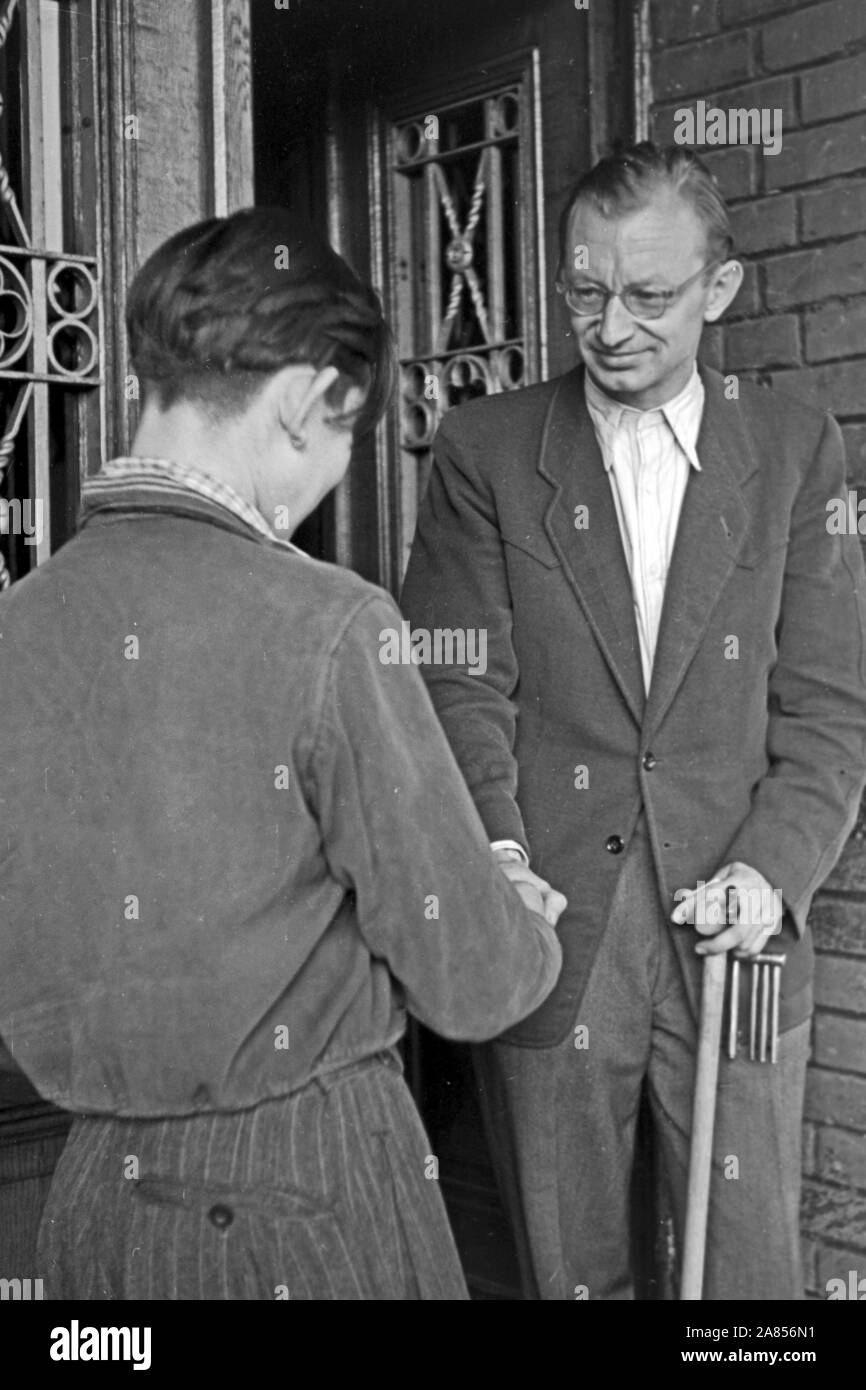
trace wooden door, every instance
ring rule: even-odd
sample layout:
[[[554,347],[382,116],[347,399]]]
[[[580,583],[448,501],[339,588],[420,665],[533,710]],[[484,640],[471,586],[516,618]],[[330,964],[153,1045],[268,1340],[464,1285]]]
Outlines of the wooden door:
[[[559,212],[569,187],[613,139],[633,136],[631,2],[612,0],[583,9],[561,0],[433,0],[417,5],[408,0],[290,0],[289,8],[253,7],[253,88],[256,201],[287,205],[311,215],[345,257],[380,288],[399,348],[400,384],[392,410],[376,434],[357,451],[344,484],[296,538],[319,556],[347,564],[397,594],[429,465],[431,439],[444,412],[472,396],[522,387],[568,369],[574,361],[554,287]],[[407,1046],[408,1074],[428,1128],[444,1192],[475,1298],[516,1297],[516,1265],[482,1133],[468,1049],[445,1042],[414,1026]]]

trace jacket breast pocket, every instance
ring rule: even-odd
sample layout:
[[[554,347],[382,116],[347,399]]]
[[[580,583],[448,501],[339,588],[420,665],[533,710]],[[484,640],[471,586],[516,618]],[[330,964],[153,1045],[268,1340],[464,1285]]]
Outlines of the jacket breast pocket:
[[[545,533],[528,532],[524,534],[503,533],[502,537],[505,549],[506,560],[509,566],[518,565],[527,558],[549,570],[560,568],[561,562]]]
[[[747,542],[737,557],[735,563],[736,568],[744,570],[756,570],[768,565],[784,567],[788,543],[787,536],[757,541]]]

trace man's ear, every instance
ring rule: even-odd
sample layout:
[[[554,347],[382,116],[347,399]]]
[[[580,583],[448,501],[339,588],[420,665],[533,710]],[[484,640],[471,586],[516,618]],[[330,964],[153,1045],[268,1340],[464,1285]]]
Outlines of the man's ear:
[[[298,368],[286,367],[283,372],[284,380],[280,385],[279,400],[280,423],[293,441],[304,439],[304,428],[315,405],[322,400],[339,376],[338,368],[329,366],[318,371],[304,367]]]
[[[717,320],[734,299],[742,283],[744,273],[742,265],[738,260],[728,260],[719,267],[713,279],[703,317],[705,322],[713,322]]]

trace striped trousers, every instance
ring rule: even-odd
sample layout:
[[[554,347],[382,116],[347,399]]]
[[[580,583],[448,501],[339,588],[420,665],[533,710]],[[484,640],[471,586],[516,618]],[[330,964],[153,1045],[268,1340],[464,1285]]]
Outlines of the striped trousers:
[[[394,1053],[384,1053],[316,1079],[297,1092],[243,1112],[148,1120],[77,1116],[53,1179],[39,1232],[38,1267],[47,1298],[59,1300],[343,1300],[466,1299],[468,1295],[437,1181],[430,1180],[429,1143]]]

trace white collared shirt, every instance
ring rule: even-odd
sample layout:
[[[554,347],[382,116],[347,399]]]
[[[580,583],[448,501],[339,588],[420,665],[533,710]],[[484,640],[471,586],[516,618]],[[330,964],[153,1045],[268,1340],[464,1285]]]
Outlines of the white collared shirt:
[[[606,395],[586,372],[585,377],[586,400],[608,475],[632,585],[645,689],[649,690],[668,572],[690,469],[701,471],[696,449],[704,405],[704,388],[696,367],[688,383],[676,397],[655,409],[639,410],[626,406]]]

